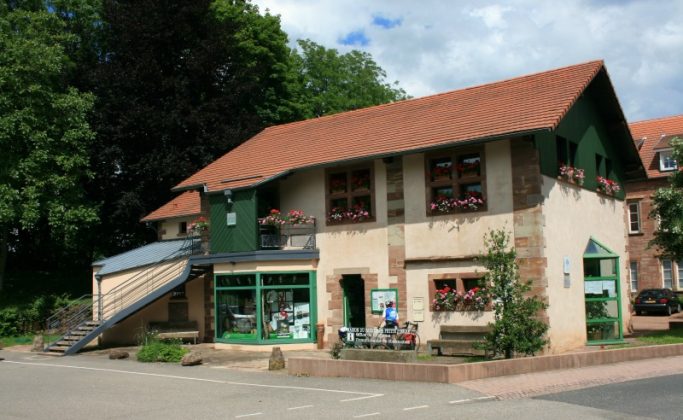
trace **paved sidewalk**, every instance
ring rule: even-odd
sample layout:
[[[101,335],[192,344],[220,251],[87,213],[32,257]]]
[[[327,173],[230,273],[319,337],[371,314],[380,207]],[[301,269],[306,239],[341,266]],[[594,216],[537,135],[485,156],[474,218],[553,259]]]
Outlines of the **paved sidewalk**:
[[[475,380],[457,383],[457,385],[501,399],[509,399],[524,398],[607,384],[623,382],[639,379],[683,373],[683,356],[625,362],[581,368],[549,371],[530,374],[515,375]]]

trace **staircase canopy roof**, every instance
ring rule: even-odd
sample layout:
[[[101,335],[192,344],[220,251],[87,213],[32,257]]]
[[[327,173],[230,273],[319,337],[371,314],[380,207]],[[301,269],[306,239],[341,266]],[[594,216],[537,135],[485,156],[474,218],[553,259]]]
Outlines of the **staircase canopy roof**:
[[[149,265],[190,255],[193,248],[198,247],[201,239],[197,238],[160,241],[156,242],[107,258],[92,263],[92,267],[102,267],[96,274],[101,275],[106,275],[135,268]]]

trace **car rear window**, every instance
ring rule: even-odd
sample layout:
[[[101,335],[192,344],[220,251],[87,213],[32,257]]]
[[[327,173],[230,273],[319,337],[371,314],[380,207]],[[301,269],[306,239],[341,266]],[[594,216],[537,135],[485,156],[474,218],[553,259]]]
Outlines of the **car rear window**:
[[[646,290],[641,292],[640,297],[643,298],[659,298],[664,297],[666,296],[665,291],[661,290]]]

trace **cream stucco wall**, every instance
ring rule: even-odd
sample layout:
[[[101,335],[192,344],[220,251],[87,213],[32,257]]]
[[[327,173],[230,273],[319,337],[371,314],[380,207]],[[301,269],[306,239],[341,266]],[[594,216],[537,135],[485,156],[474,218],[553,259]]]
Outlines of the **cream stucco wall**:
[[[133,344],[137,342],[141,332],[145,329],[149,322],[168,322],[168,303],[171,295],[166,295],[159,299],[104,333],[102,337],[103,343],[114,344]],[[111,293],[114,289],[130,280],[132,284],[142,285],[148,277],[140,274],[146,271],[147,266],[135,269],[114,273],[102,277],[101,292],[103,296],[103,318],[107,318],[134,301],[148,294],[150,290],[145,287],[138,287],[135,292],[128,294]],[[188,303],[188,319],[197,322],[200,330],[200,338],[204,333],[204,293],[202,277],[186,283],[186,299]],[[183,270],[187,262],[186,260],[180,260],[166,264],[163,264],[156,268],[155,272],[165,273],[156,277],[157,281],[151,289],[157,288],[178,276]],[[98,296],[97,280],[95,276],[100,268],[96,266],[93,271],[93,296]],[[97,318],[97,305],[96,302],[93,306],[93,319]],[[119,301],[125,294],[127,301],[119,305]]]
[[[158,300],[147,306],[107,331],[105,331],[101,337],[102,344],[139,344],[141,337],[148,328],[149,322],[167,322],[169,317],[168,308],[170,300],[170,295],[168,294]],[[199,335],[200,339],[205,336],[204,325],[204,291],[203,278],[201,277],[186,283],[186,300],[188,304],[188,321],[196,321],[199,328]]]
[[[512,226],[512,184],[509,140],[485,144],[487,211],[435,217],[426,215],[426,188],[424,178],[424,154],[403,156],[403,174],[405,205],[405,236],[406,258],[459,257],[476,255],[483,251],[483,236],[488,230]],[[323,321],[327,318],[330,296],[324,288],[326,277],[342,274],[376,274],[379,288],[387,288],[396,278],[389,275],[389,229],[387,229],[386,166],[381,160],[374,161],[375,209],[376,218],[375,222],[326,226],[325,220],[325,169],[314,169],[290,176],[280,184],[281,211],[300,209],[318,219],[316,244],[321,253],[317,269],[318,281],[318,320]],[[425,313],[421,336],[425,340],[438,337],[438,323],[473,325],[485,325],[493,318],[490,312],[477,315],[473,313],[444,315],[429,313],[429,274],[475,272],[474,267],[452,262],[427,264],[409,264],[406,269],[407,283],[407,296],[400,296],[399,301],[406,309],[409,319],[413,314],[413,298],[423,298]],[[484,267],[478,266],[480,272]]]
[[[405,173],[404,184],[406,225],[405,230],[406,258],[426,258],[444,256],[472,256],[482,252],[484,245],[483,236],[489,229],[512,228],[512,183],[509,141],[505,140],[485,144],[486,192],[487,210],[485,211],[439,216],[426,216],[426,201],[427,191],[425,183],[424,155],[418,154],[404,157],[404,169]]]
[[[550,353],[557,353],[582,346],[586,344],[583,268],[583,254],[591,236],[619,255],[620,282],[622,294],[622,313],[625,332],[630,322],[627,276],[628,257],[626,253],[627,235],[624,220],[624,202],[544,176],[543,181],[543,194],[546,198],[543,204],[545,255],[547,259],[546,273],[548,284],[548,314],[550,322],[549,336],[551,341]],[[564,288],[563,261],[565,256],[569,257],[571,286]]]
[[[316,216],[317,222],[316,244],[321,253],[317,268],[318,284],[317,292],[318,320],[323,321],[327,318],[329,295],[324,287],[327,276],[338,274],[362,274],[366,273],[377,274],[380,288],[388,287],[391,280],[388,274],[388,248],[386,222],[387,218],[386,199],[386,171],[382,160],[375,160],[373,164],[375,180],[375,210],[376,218],[375,222],[326,226],[325,190],[325,170],[315,169],[303,172],[290,177],[281,183],[281,210],[285,212],[292,209],[301,209],[308,215]]]
[[[198,216],[194,216],[192,217],[183,217],[166,219],[159,222],[158,231],[160,235],[160,240],[165,240],[185,238],[187,235],[187,233],[181,233],[179,229],[182,222],[184,222],[189,226]]]

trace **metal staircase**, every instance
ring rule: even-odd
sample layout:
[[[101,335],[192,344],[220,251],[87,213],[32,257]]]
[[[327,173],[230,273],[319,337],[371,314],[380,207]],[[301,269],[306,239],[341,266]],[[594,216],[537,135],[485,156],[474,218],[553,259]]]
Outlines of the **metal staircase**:
[[[45,351],[57,355],[65,355],[74,354],[102,333],[168,293],[178,286],[205,274],[210,267],[192,264],[192,255],[201,253],[198,238],[189,236],[179,250],[161,259],[114,288],[98,295],[84,295],[72,304],[59,310],[46,321],[46,327],[49,334],[62,336],[59,339],[46,345]]]

